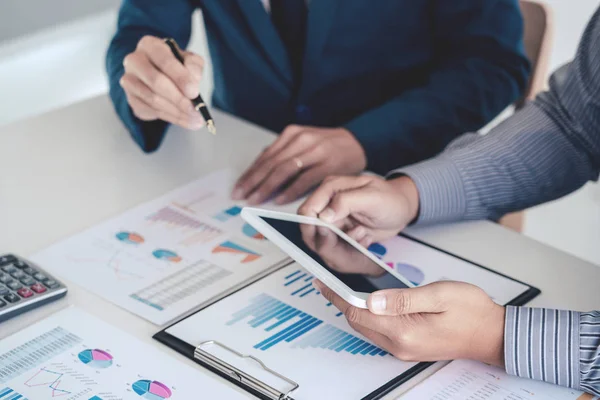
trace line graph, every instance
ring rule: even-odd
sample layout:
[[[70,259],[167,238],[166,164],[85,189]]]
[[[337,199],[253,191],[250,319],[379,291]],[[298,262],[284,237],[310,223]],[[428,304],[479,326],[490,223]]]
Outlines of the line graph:
[[[64,373],[51,370],[44,368],[40,368],[34,375],[24,382],[24,385],[28,387],[35,387],[46,386],[50,389],[52,398],[57,397],[64,396],[72,393],[71,391],[60,388],[61,382],[64,376]]]

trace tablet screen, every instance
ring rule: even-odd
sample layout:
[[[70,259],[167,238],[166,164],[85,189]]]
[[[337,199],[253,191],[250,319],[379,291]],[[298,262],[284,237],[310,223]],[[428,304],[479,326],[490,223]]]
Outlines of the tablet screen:
[[[328,270],[341,281],[356,292],[371,293],[378,290],[402,288],[408,287],[386,270],[359,251],[344,239],[327,227],[262,217],[264,221],[293,243],[319,264]]]

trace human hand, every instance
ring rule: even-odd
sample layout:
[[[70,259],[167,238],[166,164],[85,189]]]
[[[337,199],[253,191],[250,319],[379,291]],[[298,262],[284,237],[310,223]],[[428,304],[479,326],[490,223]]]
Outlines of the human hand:
[[[313,283],[326,299],[343,312],[351,327],[374,343],[401,360],[410,361],[431,361],[461,359],[471,359],[498,366],[504,366],[504,327],[505,309],[492,301],[480,288],[466,283],[445,281],[410,289],[396,289],[384,290],[372,293],[367,300],[369,310],[353,307],[318,280]]]
[[[124,90],[129,104],[135,116],[144,121],[161,120],[187,128],[196,130],[203,127],[204,121],[199,113],[195,110],[191,100],[198,96],[204,61],[201,57],[193,53],[185,51],[181,52],[184,58],[184,66],[177,60],[166,43],[162,39],[152,36],[144,36],[139,42],[135,51],[127,55],[123,62],[125,73],[119,83]]]
[[[360,144],[348,130],[341,128],[321,128],[305,126],[290,125],[282,133],[276,141],[263,152],[253,164],[239,179],[235,186],[232,196],[235,200],[247,199],[249,204],[254,205],[262,203],[280,189],[285,188],[275,199],[276,204],[284,204],[295,200],[320,182],[327,176],[334,174],[346,174],[350,175],[360,173],[366,166],[366,156]]]
[[[409,223],[416,218],[418,211],[419,198],[417,189],[413,181],[405,176],[388,181],[374,176],[362,176],[358,177],[335,177],[327,178],[324,182],[304,203],[299,209],[298,214],[320,218],[339,227],[354,239],[366,247],[370,246],[374,241],[378,241],[395,235]]]

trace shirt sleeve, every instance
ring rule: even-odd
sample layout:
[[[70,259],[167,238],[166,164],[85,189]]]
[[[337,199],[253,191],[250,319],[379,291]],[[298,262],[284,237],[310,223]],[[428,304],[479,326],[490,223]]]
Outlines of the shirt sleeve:
[[[600,96],[600,14],[600,9],[593,17],[584,34],[575,60],[555,73],[551,79],[550,91],[541,95],[534,101],[486,135],[467,134],[452,142],[442,154],[431,160],[397,170],[391,173],[409,175],[417,185],[420,198],[420,212],[417,223],[449,222],[464,219],[496,219],[509,212],[516,211],[559,198],[577,189],[590,180],[597,180],[600,172]]]
[[[505,332],[505,366],[508,373],[516,376],[543,381],[583,391],[600,397],[600,311],[584,313],[569,311],[508,306],[506,311]]]

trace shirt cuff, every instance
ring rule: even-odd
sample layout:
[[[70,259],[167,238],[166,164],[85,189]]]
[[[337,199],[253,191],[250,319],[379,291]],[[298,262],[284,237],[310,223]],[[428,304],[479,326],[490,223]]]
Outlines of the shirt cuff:
[[[454,163],[443,155],[432,159],[392,171],[386,176],[397,175],[404,175],[410,177],[416,185],[419,193],[419,214],[415,224],[451,222],[463,219],[466,213],[467,205],[465,187],[461,176]]]
[[[580,331],[579,327],[580,313],[572,311],[506,306],[504,354],[506,371],[510,374],[521,377],[543,381],[575,389],[580,389]]]

